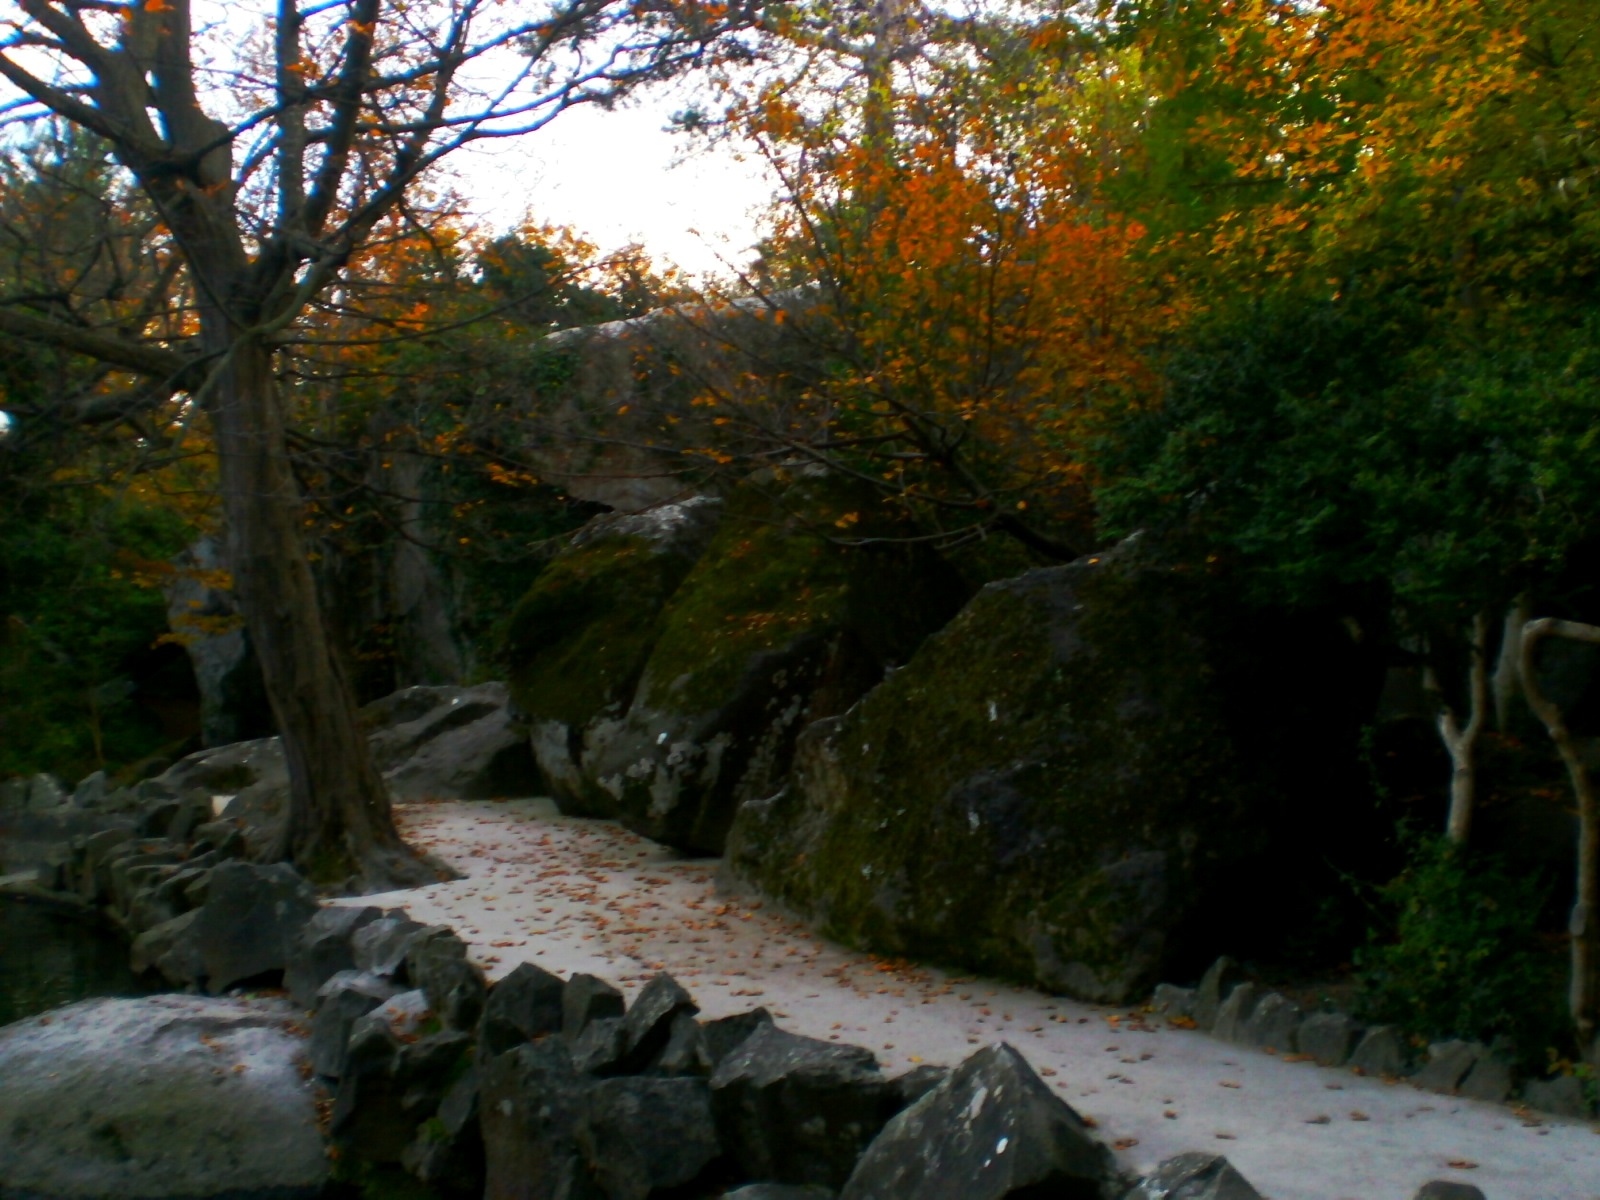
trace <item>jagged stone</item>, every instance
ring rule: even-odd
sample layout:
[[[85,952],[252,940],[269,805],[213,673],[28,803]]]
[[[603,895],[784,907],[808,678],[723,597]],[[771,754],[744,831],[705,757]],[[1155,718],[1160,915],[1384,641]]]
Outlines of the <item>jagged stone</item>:
[[[707,1076],[714,1067],[702,1025],[688,1011],[679,1011],[671,1018],[669,1035],[664,1047],[649,1068],[651,1073],[668,1076]]]
[[[900,1105],[897,1086],[880,1075],[874,1055],[863,1048],[809,1039],[763,1024],[717,1066],[710,1081],[723,1144],[745,1177],[787,1183],[811,1183],[838,1188],[848,1176],[860,1155]]]
[[[1345,1014],[1337,1012],[1320,1012],[1306,1016],[1297,1033],[1298,1051],[1308,1055],[1321,1066],[1342,1067],[1348,1062],[1357,1040],[1362,1035],[1362,1027]]]
[[[481,969],[469,961],[467,944],[448,927],[437,926],[417,935],[408,945],[405,958],[405,972],[407,979],[427,995],[430,1007],[449,1027],[459,1030],[473,1030],[481,1016],[488,987]]]
[[[217,994],[236,983],[284,970],[299,932],[318,910],[317,900],[308,883],[291,866],[281,863],[265,866],[231,860],[212,868],[206,902],[189,930],[205,968],[207,990]]]
[[[1492,1103],[1502,1103],[1512,1094],[1516,1081],[1516,1064],[1509,1044],[1497,1043],[1484,1051],[1458,1086],[1459,1093],[1466,1097]]]
[[[565,985],[561,978],[531,963],[520,964],[490,988],[485,1005],[480,1031],[481,1052],[487,1056],[503,1053],[516,1045],[549,1034],[561,1032],[563,1017],[562,1003]]]
[[[1198,995],[1198,989],[1181,987],[1167,983],[1160,983],[1154,991],[1150,1008],[1156,1013],[1171,1018],[1193,1018]]]
[[[1047,1087],[1013,1048],[1002,1043],[984,1048],[967,1059],[943,1082],[893,1119],[866,1150],[841,1192],[841,1200],[886,1200],[913,1196],[920,1200],[1003,1200],[1008,1197],[1047,1195],[1069,1200],[1102,1200],[1111,1196],[1117,1173],[1109,1149],[1092,1135],[1082,1117]]]
[[[587,1075],[606,1076],[621,1073],[621,1063],[624,1055],[625,1037],[622,1017],[598,1017],[585,1024],[581,1033],[569,1042],[572,1060],[579,1071]]]
[[[588,1090],[576,1140],[593,1176],[608,1200],[641,1200],[669,1189],[684,1188],[702,1178],[722,1154],[708,1084],[702,1079],[633,1077],[603,1080]]]
[[[1298,1052],[1297,1035],[1304,1015],[1298,1006],[1279,993],[1273,992],[1261,997],[1245,1025],[1242,1039],[1245,1044],[1286,1054]]]
[[[1260,998],[1259,990],[1255,984],[1247,981],[1239,984],[1232,990],[1219,1008],[1213,1031],[1216,1037],[1229,1042],[1244,1043],[1248,1023]]]
[[[316,1074],[337,1079],[343,1072],[350,1038],[356,1022],[398,994],[395,985],[383,976],[351,970],[340,970],[323,983],[313,999],[316,1005],[309,1050],[311,1061]]]
[[[1592,1107],[1586,1094],[1582,1080],[1572,1075],[1561,1075],[1547,1080],[1532,1080],[1524,1085],[1522,1094],[1524,1102],[1533,1109],[1559,1116],[1581,1119],[1591,1115]]]
[[[699,1010],[691,995],[668,974],[662,973],[649,980],[624,1015],[622,1028],[623,1040],[622,1053],[615,1067],[622,1074],[637,1074],[646,1070],[663,1051],[673,1033],[675,1016],[685,1014],[692,1018]]]
[[[356,968],[352,939],[355,932],[381,917],[381,910],[375,907],[328,906],[321,909],[306,923],[295,937],[285,971],[285,986],[297,1004],[309,1008],[316,1006],[319,991],[325,982],[340,972],[352,971]]]
[[[385,975],[395,975],[401,971],[412,941],[429,927],[410,919],[402,910],[390,910],[381,917],[364,925],[352,934],[351,943],[354,962],[357,969]]]
[[[572,1041],[580,1036],[591,1021],[603,1018],[622,1018],[625,1011],[625,1001],[621,992],[610,984],[590,974],[576,973],[569,978],[563,993],[563,1017],[562,1030],[565,1037]]]
[[[1485,1052],[1485,1048],[1479,1043],[1456,1040],[1429,1044],[1429,1059],[1413,1077],[1413,1081],[1417,1086],[1441,1092],[1455,1092]]]
[[[1369,1028],[1357,1044],[1350,1057],[1349,1066],[1363,1073],[1383,1077],[1394,1077],[1404,1074],[1408,1060],[1408,1048],[1402,1033],[1393,1026],[1382,1025]]]
[[[1224,1156],[1202,1152],[1188,1152],[1163,1161],[1152,1174],[1141,1181],[1123,1200],[1264,1200]]]
[[[585,1091],[594,1084],[578,1073],[562,1039],[548,1038],[541,1041],[521,1044],[485,1063],[480,1109],[486,1173],[484,1200],[573,1200],[588,1173],[576,1140]]]
[[[701,1027],[709,1060],[714,1069],[752,1034],[761,1028],[773,1024],[773,1017],[763,1006],[747,1012],[705,1022]]]
[[[413,1141],[402,1154],[401,1165],[424,1183],[442,1189],[448,1194],[477,1198],[484,1194],[484,1151],[480,1122],[481,1072],[475,1067],[454,1081],[445,1092],[434,1118],[422,1123]]]

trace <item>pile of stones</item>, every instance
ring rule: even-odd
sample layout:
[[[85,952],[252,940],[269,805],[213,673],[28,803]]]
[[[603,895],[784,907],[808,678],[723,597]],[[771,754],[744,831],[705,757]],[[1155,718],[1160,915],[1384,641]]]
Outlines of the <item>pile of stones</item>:
[[[1418,1087],[1499,1104],[1516,1097],[1529,1107],[1561,1116],[1585,1118],[1594,1112],[1580,1078],[1562,1073],[1548,1079],[1520,1079],[1510,1045],[1451,1040],[1428,1044],[1425,1058],[1399,1028],[1391,1025],[1364,1025],[1343,1012],[1324,1010],[1307,1012],[1281,993],[1261,990],[1232,959],[1221,957],[1207,971],[1195,988],[1158,984],[1150,1004],[1155,1012],[1239,1046],[1285,1055],[1301,1055],[1326,1067],[1346,1067],[1364,1074],[1390,1078],[1407,1077]]]

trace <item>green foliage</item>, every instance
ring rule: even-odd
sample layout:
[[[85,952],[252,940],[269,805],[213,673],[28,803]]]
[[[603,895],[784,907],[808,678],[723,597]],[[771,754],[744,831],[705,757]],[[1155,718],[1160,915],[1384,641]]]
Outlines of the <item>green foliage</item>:
[[[1363,1017],[1397,1025],[1410,1034],[1430,1040],[1458,1037],[1489,1042],[1502,1035],[1512,1039],[1518,1055],[1530,1064],[1542,1064],[1548,1048],[1562,1044],[1568,1035],[1561,994],[1563,959],[1538,938],[1536,928],[1549,891],[1547,880],[1525,873],[1514,874],[1487,853],[1466,854],[1442,839],[1417,839],[1409,867],[1381,891],[1384,924],[1357,955]]]
[[[150,712],[134,706],[132,668],[166,629],[165,600],[159,591],[134,579],[138,560],[165,560],[182,549],[189,532],[185,519],[172,511],[102,494],[97,488],[65,487],[18,498],[0,527],[0,754],[0,774],[50,771],[72,782],[98,767],[126,764],[154,752],[170,739]]]

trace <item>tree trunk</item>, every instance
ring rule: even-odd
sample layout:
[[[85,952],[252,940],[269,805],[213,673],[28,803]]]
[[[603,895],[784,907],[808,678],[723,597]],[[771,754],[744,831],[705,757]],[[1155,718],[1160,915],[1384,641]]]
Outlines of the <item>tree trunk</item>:
[[[270,350],[249,336],[236,335],[226,343],[212,388],[211,410],[219,459],[219,475],[235,588],[282,738],[290,782],[289,810],[272,857],[290,860],[318,884],[348,884],[369,891],[438,881],[439,873],[405,846],[394,824],[387,790],[373,765],[349,685],[327,633],[302,539],[303,503],[287,457],[284,425]]]
[[[1502,734],[1510,732],[1510,711],[1512,700],[1520,689],[1520,678],[1523,630],[1531,617],[1529,596],[1524,593],[1519,595],[1505,615],[1500,648],[1493,676],[1492,686],[1497,730]]]
[[[1437,726],[1452,763],[1446,836],[1455,845],[1464,846],[1469,839],[1476,798],[1476,743],[1481,732],[1490,700],[1487,654],[1488,614],[1480,613],[1474,618],[1471,630],[1467,721],[1462,723],[1455,708],[1445,696],[1432,666],[1425,669],[1424,685],[1439,696],[1440,708]]]
[[[1571,958],[1569,1004],[1581,1051],[1591,1064],[1600,1066],[1600,911],[1600,802],[1590,775],[1559,707],[1540,690],[1535,672],[1538,650],[1543,640],[1554,635],[1600,645],[1600,626],[1544,618],[1528,622],[1522,633],[1521,673],[1525,695],[1533,712],[1542,720],[1568,771],[1578,807],[1579,827],[1577,857],[1576,896],[1569,923]]]

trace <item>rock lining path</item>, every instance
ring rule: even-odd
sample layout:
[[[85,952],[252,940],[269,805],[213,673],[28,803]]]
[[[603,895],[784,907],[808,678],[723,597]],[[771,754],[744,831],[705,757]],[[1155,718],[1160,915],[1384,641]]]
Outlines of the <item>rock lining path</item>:
[[[1269,1200],[1408,1200],[1427,1179],[1446,1178],[1475,1183],[1492,1200],[1600,1200],[1600,1128],[1445,1096],[1233,1047],[1200,1033],[1170,1029],[1133,1011],[1087,1005],[980,978],[875,959],[830,944],[783,915],[715,891],[715,861],[687,859],[607,823],[560,816],[547,800],[410,804],[397,810],[408,838],[453,863],[467,878],[426,888],[344,901],[404,907],[419,921],[452,924],[493,979],[530,960],[558,973],[591,972],[633,994],[655,972],[668,971],[692,991],[708,1019],[765,1005],[786,1029],[870,1047],[891,1075],[921,1063],[954,1065],[979,1046],[999,1039],[1012,1043],[1075,1108],[1095,1120],[1129,1165],[1142,1171],[1185,1149],[1223,1152]]]

